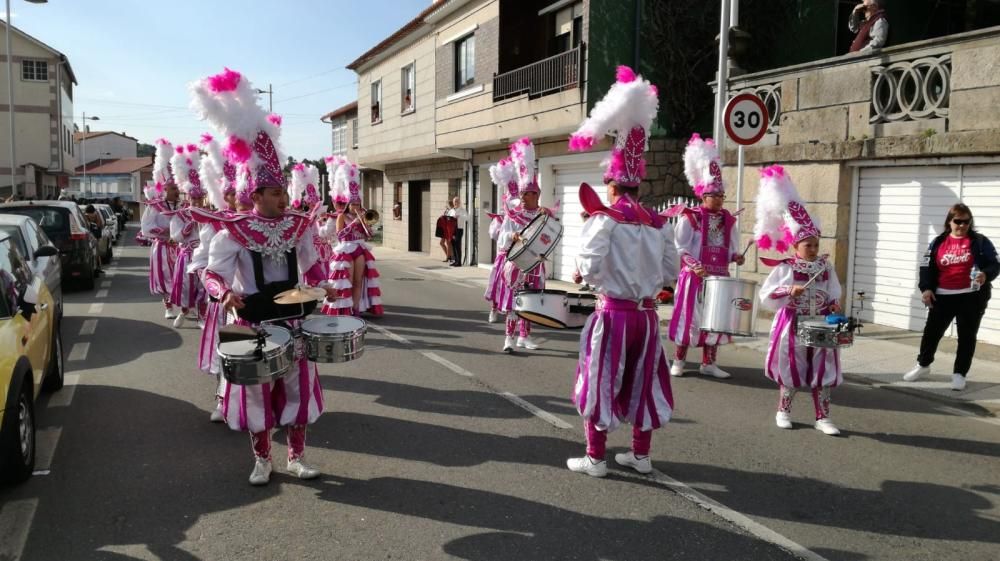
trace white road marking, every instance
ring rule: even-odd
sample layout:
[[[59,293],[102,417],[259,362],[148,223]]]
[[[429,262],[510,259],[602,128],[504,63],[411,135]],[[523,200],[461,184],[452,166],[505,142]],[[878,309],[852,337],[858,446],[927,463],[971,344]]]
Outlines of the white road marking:
[[[106,289],[99,289],[95,294],[95,298],[106,298],[108,295],[108,290]]]
[[[62,407],[68,407],[72,402],[79,379],[79,374],[66,374],[64,378],[64,387],[60,390],[52,394],[46,405],[47,408]]]
[[[90,307],[88,311],[89,314],[98,314],[102,313],[104,304],[102,303],[93,303]]]
[[[756,537],[773,544],[807,561],[828,561],[827,559],[744,515],[695,490],[686,484],[671,477],[654,468],[650,475],[653,480],[669,489],[686,499],[739,527]]]
[[[51,470],[52,462],[59,439],[61,435],[61,427],[48,427],[50,428],[36,430],[36,448],[35,471],[47,471]]]
[[[38,498],[9,501],[0,508],[0,559],[21,559],[26,542],[38,504]]]
[[[83,322],[80,329],[79,334],[81,336],[87,336],[92,335],[95,333],[98,322],[98,319],[88,319]]]
[[[67,358],[67,362],[81,361],[85,361],[89,350],[90,342],[78,342],[73,345]]]
[[[672,478],[654,468],[650,475],[654,481],[668,488],[683,498],[737,526],[757,538],[777,546],[807,561],[828,561],[827,559],[767,527],[736,511],[704,495],[682,482]],[[460,375],[474,379],[493,393],[528,411],[538,418],[561,429],[573,429],[572,425],[553,415],[536,407],[513,393],[494,389],[480,380],[475,374],[432,352],[413,349],[418,353]],[[393,339],[405,344],[412,345],[409,341],[380,326],[370,325],[373,329]]]
[[[151,552],[148,545],[144,544],[113,544],[98,548],[96,551],[112,553],[115,557],[119,557],[141,561],[158,561],[162,558]]]
[[[111,281],[109,280],[105,280],[100,283],[100,288],[110,288],[111,286]]]

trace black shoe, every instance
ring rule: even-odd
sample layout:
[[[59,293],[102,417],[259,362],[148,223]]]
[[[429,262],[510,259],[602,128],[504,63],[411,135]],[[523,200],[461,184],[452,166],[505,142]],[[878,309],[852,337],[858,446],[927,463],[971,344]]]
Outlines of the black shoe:
[[[462,265],[458,263],[451,263],[450,266],[453,267],[459,267]]]

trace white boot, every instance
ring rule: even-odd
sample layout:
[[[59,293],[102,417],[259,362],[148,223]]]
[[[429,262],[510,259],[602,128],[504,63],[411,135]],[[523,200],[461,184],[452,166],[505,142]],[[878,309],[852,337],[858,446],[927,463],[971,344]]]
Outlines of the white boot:
[[[512,353],[515,343],[514,336],[506,336],[503,348],[503,352],[508,353]]]
[[[216,423],[217,422],[223,422],[224,418],[222,410],[222,402],[218,401],[216,406],[210,415],[210,422]]]
[[[180,328],[184,325],[185,319],[185,315],[182,313],[178,313],[174,319],[173,324],[173,328]]]
[[[495,309],[491,309],[489,313],[488,319],[488,323],[495,323],[497,322],[499,318],[499,314],[497,310]]]
[[[534,350],[539,348],[539,345],[536,343],[529,337],[518,337],[516,346],[525,348],[529,350]]]
[[[615,455],[615,462],[622,466],[629,467],[642,474],[647,474],[652,471],[652,467],[650,459],[648,455],[640,458],[636,456],[633,451],[628,451],[628,452]]]
[[[820,431],[827,435],[834,436],[840,435],[840,431],[832,422],[829,418],[824,418],[816,421],[814,426],[816,430]]]
[[[785,429],[792,429],[793,425],[791,421],[790,414],[789,412],[782,411],[778,411],[775,416],[775,421],[778,428]]]
[[[605,477],[607,474],[607,466],[606,461],[602,460],[598,461],[586,455],[578,458],[571,458],[567,460],[567,467],[572,471],[580,473],[584,473],[593,477]]]
[[[164,318],[167,319],[174,319],[177,315],[176,311],[174,310],[173,306],[170,306],[165,308]]]
[[[966,385],[966,377],[958,373],[953,373],[952,378],[951,390],[956,391],[961,391],[965,389]]]
[[[670,370],[670,375],[676,377],[681,377],[684,375],[685,361],[681,360],[674,360],[671,365]]]
[[[287,471],[300,479],[306,480],[309,479],[313,479],[319,476],[320,472],[319,470],[307,465],[302,462],[301,457],[288,461],[287,467]]]
[[[256,486],[266,485],[269,481],[270,475],[272,471],[272,465],[270,459],[256,458],[254,467],[249,479],[250,484]]]
[[[727,379],[731,377],[731,374],[721,369],[715,364],[702,364],[700,367],[700,373],[704,375],[708,375],[714,377],[718,379]]]

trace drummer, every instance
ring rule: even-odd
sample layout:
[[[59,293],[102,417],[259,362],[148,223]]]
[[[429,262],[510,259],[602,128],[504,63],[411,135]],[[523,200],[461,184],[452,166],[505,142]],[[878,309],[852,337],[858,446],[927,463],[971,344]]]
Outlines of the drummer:
[[[288,211],[287,181],[283,174],[275,141],[279,132],[278,119],[268,115],[257,105],[252,86],[239,74],[228,69],[222,74],[202,80],[193,86],[194,104],[230,143],[252,150],[239,165],[238,178],[239,191],[250,193],[254,208],[250,214],[240,215],[224,222],[225,229],[212,238],[207,265],[203,276],[208,293],[242,316],[257,314],[267,308],[273,293],[295,283],[315,286],[325,283],[313,241],[312,216]],[[316,421],[324,407],[317,366],[310,365],[304,356],[297,354],[290,372],[275,382],[250,385],[225,384],[222,412],[230,429],[250,432],[255,462],[249,480],[252,485],[267,485],[272,470],[270,431],[277,426],[286,427],[288,448],[287,471],[300,479],[316,478],[320,472],[304,462],[306,426]]]
[[[702,347],[701,373],[721,379],[729,378],[730,374],[716,365],[718,346],[731,343],[731,335],[701,331],[701,312],[696,299],[705,278],[710,275],[729,277],[729,263],[744,264],[744,258],[739,248],[740,244],[738,233],[734,231],[735,217],[723,207],[725,196],[717,148],[713,140],[702,138],[695,133],[690,140],[684,154],[684,168],[685,174],[695,193],[703,201],[699,207],[685,208],[675,227],[675,242],[682,266],[678,279],[673,312],[669,326],[669,338],[676,344],[675,355],[670,371],[672,376],[683,376],[689,346]]]
[[[753,234],[760,250],[774,249],[783,253],[790,243],[794,246],[795,256],[782,259],[760,258],[764,264],[775,267],[763,283],[760,292],[760,300],[764,306],[776,312],[770,332],[770,340],[765,361],[765,375],[779,385],[779,399],[775,421],[778,428],[789,429],[793,427],[790,416],[792,400],[797,390],[806,389],[811,392],[815,414],[815,428],[825,434],[834,436],[841,433],[830,419],[830,391],[843,381],[838,348],[810,348],[798,339],[797,329],[802,316],[839,314],[841,290],[838,276],[825,255],[818,255],[820,227],[806,210],[790,178],[779,165],[761,169],[761,180],[757,205],[757,223]]]
[[[607,434],[624,422],[632,424],[632,450],[615,456],[616,463],[643,473],[651,473],[650,448],[652,431],[667,423],[672,415],[673,401],[668,365],[660,338],[659,321],[653,299],[661,287],[675,279],[677,258],[670,229],[663,218],[638,203],[639,186],[645,174],[644,151],[647,133],[658,104],[655,88],[626,67],[619,67],[617,81],[586,122],[570,139],[571,150],[590,146],[610,128],[616,127],[616,141],[605,176],[611,208],[604,207],[588,184],[581,185],[581,204],[590,215],[583,227],[575,282],[589,282],[600,296],[596,310],[588,319],[581,335],[574,398],[577,410],[584,419],[587,447],[585,456],[566,460],[569,470],[601,478],[608,472],[605,458]]]
[[[497,237],[498,248],[509,248],[512,243],[521,239],[519,233],[536,217],[542,213],[552,217],[552,211],[539,205],[540,191],[536,175],[534,146],[529,138],[522,138],[510,146],[510,157],[517,175],[518,195],[521,201],[515,207],[505,198],[504,219]],[[520,290],[544,289],[546,273],[544,262],[527,274],[523,273],[510,259],[505,256],[501,277],[502,285],[497,298],[493,303],[499,312],[506,315],[505,339],[502,351],[510,354],[515,346],[531,350],[539,349],[539,345],[530,337],[531,326],[529,321],[519,318],[513,310],[514,294]],[[515,344],[514,336],[515,329],[518,334]]]

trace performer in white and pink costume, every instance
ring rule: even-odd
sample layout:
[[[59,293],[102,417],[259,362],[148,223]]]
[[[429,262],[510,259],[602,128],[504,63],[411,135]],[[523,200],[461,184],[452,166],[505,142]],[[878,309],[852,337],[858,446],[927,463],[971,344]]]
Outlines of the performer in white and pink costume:
[[[200,152],[197,146],[190,144],[186,146],[177,146],[171,161],[171,167],[176,183],[188,199],[177,212],[171,213],[170,228],[170,238],[178,245],[178,253],[171,288],[171,304],[182,309],[173,322],[174,327],[181,328],[189,312],[195,313],[199,319],[203,319],[205,311],[204,291],[199,277],[194,273],[188,271],[192,256],[199,243],[200,228],[198,223],[192,218],[190,209],[204,207],[206,193],[199,176]]]
[[[500,160],[495,164],[489,167],[489,172],[493,182],[501,190],[500,209],[505,209],[509,206],[513,208],[519,205],[517,175],[513,162],[509,157]],[[496,255],[484,296],[485,300],[490,303],[491,307],[488,322],[495,323],[500,316],[499,308],[504,285],[502,279],[503,267],[506,262],[506,254],[507,246],[503,246],[497,243]],[[489,227],[489,236],[497,242],[505,221],[505,211],[497,214],[487,213],[491,220]]]
[[[777,383],[779,388],[778,410],[775,417],[777,427],[792,429],[790,413],[792,400],[797,391],[806,390],[811,393],[814,407],[816,429],[828,435],[839,435],[839,430],[830,419],[830,391],[842,383],[843,378],[838,348],[807,348],[796,336],[800,316],[840,314],[841,283],[827,255],[819,255],[820,225],[808,212],[791,179],[781,166],[775,165],[762,169],[757,205],[757,221],[754,232],[759,250],[773,249],[782,254],[794,247],[795,255],[778,259],[760,257],[761,262],[774,268],[761,286],[759,297],[762,305],[775,312],[764,369],[766,377]]]
[[[292,209],[301,212],[307,212],[322,203],[318,189],[319,181],[319,170],[312,164],[298,163],[292,166],[289,193]],[[330,217],[330,213],[324,213],[316,218],[314,240],[318,254],[324,270],[324,276],[329,276],[329,264],[333,257],[331,244],[320,235],[320,228]]]
[[[348,203],[347,208],[333,220],[328,220],[320,230],[320,235],[329,240],[335,235],[337,242],[332,251],[333,256],[329,266],[329,279],[332,287],[337,290],[337,296],[324,302],[322,312],[329,315],[358,315],[366,312],[377,317],[385,314],[382,304],[379,274],[369,241],[372,237],[372,233],[364,221],[365,209],[361,207],[360,176],[357,165],[341,158],[337,163],[331,188],[335,203]]]
[[[254,88],[240,73],[227,69],[222,73],[192,84],[193,105],[200,114],[214,124],[225,142],[225,155],[239,165],[237,179],[252,198],[255,210],[222,222],[224,229],[212,238],[204,279],[208,293],[241,315],[242,322],[266,309],[275,292],[299,284],[318,286],[325,284],[313,241],[313,216],[287,210],[287,179],[282,175],[281,155],[277,145],[280,119],[266,113],[258,106]],[[277,426],[285,427],[288,441],[288,471],[299,478],[314,478],[320,473],[303,462],[307,425],[317,421],[324,407],[317,367],[309,363],[300,350],[290,373],[275,382],[256,385],[225,384],[222,412],[230,429],[250,432],[255,461],[249,483],[256,485],[268,484],[272,467],[270,433]],[[289,320],[293,328],[299,320]]]
[[[676,277],[677,259],[671,231],[664,218],[638,203],[638,187],[645,175],[644,154],[648,132],[658,108],[657,88],[623,65],[617,70],[617,81],[570,140],[570,150],[586,150],[607,133],[615,136],[616,143],[605,163],[610,207],[606,207],[587,183],[580,185],[580,200],[589,216],[583,227],[575,281],[589,283],[598,295],[597,309],[588,319],[581,334],[573,401],[584,420],[587,443],[587,455],[567,460],[568,469],[601,478],[608,472],[605,459],[607,435],[625,421],[633,426],[632,451],[616,455],[617,463],[647,474],[652,470],[649,454],[652,431],[666,424],[672,416],[673,400],[668,366],[661,340],[654,296]]]
[[[510,159],[516,179],[518,200],[510,196],[503,201],[504,217],[497,236],[497,245],[504,254],[504,262],[502,266],[500,291],[494,302],[498,311],[506,315],[504,352],[510,353],[515,346],[531,350],[538,349],[539,345],[530,337],[531,327],[529,321],[518,317],[514,311],[514,296],[519,290],[544,289],[546,270],[544,262],[526,274],[506,257],[506,252],[522,230],[535,218],[543,213],[553,217],[553,212],[539,204],[540,194],[537,178],[534,146],[529,138],[522,138],[510,146]],[[515,342],[515,330],[518,335]]]
[[[694,208],[684,208],[675,226],[675,243],[680,258],[681,268],[674,297],[674,308],[669,327],[669,337],[675,344],[675,355],[671,370],[672,375],[682,377],[689,346],[702,347],[702,362],[699,372],[718,378],[729,378],[730,374],[716,365],[718,347],[732,342],[730,335],[700,331],[700,309],[696,298],[706,276],[729,276],[729,264],[734,262],[740,265],[744,262],[734,215],[722,207],[725,197],[717,147],[712,139],[703,139],[696,133],[690,140],[684,154],[684,172],[697,197],[702,200],[702,204]]]
[[[170,300],[174,270],[179,247],[170,239],[170,214],[179,208],[179,190],[170,169],[170,159],[173,153],[173,148],[170,142],[162,138],[155,141],[156,151],[154,156],[153,177],[152,183],[144,189],[146,206],[140,220],[140,232],[144,240],[151,243],[150,256],[149,289],[151,293],[162,296],[165,309],[165,318],[170,319],[177,317]]]

